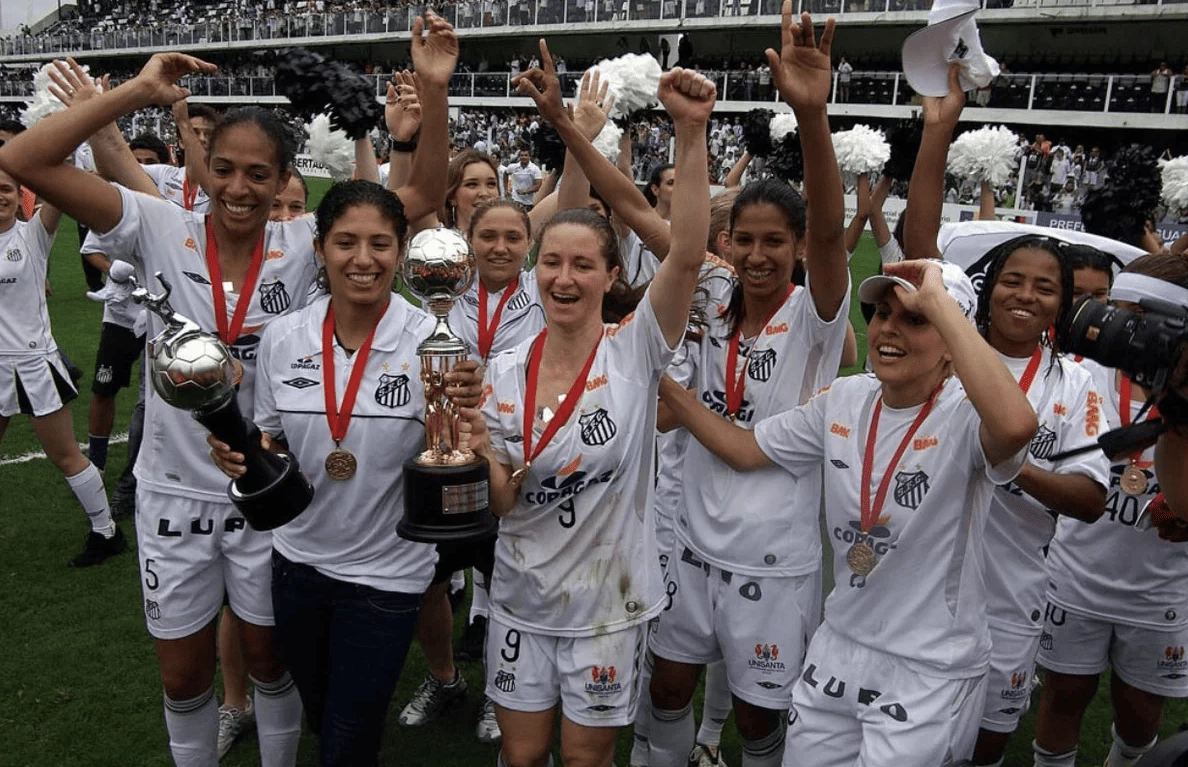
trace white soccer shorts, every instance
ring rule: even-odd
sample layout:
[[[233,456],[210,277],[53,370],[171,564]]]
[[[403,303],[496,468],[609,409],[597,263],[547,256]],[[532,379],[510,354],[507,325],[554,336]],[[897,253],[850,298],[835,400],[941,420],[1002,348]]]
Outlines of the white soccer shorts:
[[[679,663],[704,665],[724,658],[731,692],[740,699],[758,707],[786,711],[792,703],[792,687],[798,677],[808,640],[819,623],[821,592],[820,572],[798,577],[755,577],[730,573],[700,561],[690,550],[678,544],[671,554],[664,578],[668,601],[649,644],[655,656]]]
[[[638,703],[640,671],[643,661],[645,624],[599,636],[571,638],[525,632],[502,623],[493,610],[489,617],[486,647],[486,695],[498,705],[513,711],[536,712],[549,710],[560,702],[564,716],[577,724],[590,727],[621,727],[633,723]]]
[[[20,413],[36,417],[46,416],[58,411],[77,396],[77,391],[59,355],[55,352],[49,355],[43,354],[24,356],[0,356],[0,417],[8,418]]]
[[[1135,688],[1160,696],[1176,698],[1188,697],[1188,626],[1165,631],[1149,628],[1132,626],[1077,614],[1049,604],[1046,613],[1038,658],[1039,665],[1056,672],[1073,675],[1096,675],[1111,667],[1123,681]]]
[[[223,605],[224,593],[233,612],[244,621],[259,626],[274,626],[271,592],[272,533],[253,530],[230,502],[214,502],[155,492],[140,485],[137,490],[137,539],[146,619],[149,632],[155,639],[179,639],[196,633],[213,620]]]
[[[783,767],[885,767],[892,765],[939,767],[971,757],[978,732],[985,690],[985,676],[955,679],[926,676],[902,659],[859,644],[835,632],[826,623],[816,633],[810,643],[804,669],[795,686]]]
[[[1035,681],[1035,662],[1040,640],[1039,634],[1028,635],[1016,634],[991,627],[992,648],[991,663],[986,682],[987,689],[981,728],[997,733],[1013,733],[1017,728],[1020,720],[1029,708]]]

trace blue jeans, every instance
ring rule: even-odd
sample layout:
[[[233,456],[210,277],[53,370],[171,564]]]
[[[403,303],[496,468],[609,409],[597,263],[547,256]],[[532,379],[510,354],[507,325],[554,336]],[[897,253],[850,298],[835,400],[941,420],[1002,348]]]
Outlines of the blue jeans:
[[[320,737],[320,762],[323,767],[366,767],[377,764],[386,714],[416,629],[422,595],[383,591],[326,577],[310,566],[291,562],[274,551],[272,589],[275,618],[275,640],[279,657],[296,681],[310,728]]]

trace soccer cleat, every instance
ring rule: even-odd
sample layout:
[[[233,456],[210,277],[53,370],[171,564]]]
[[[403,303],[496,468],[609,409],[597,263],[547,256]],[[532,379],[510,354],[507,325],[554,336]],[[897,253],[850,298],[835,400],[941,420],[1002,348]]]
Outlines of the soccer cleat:
[[[247,697],[247,707],[242,710],[232,706],[224,705],[220,706],[218,711],[219,719],[217,738],[217,753],[220,760],[227,754],[238,737],[255,727],[255,713],[251,697]]]
[[[458,647],[455,651],[455,659],[462,661],[482,661],[484,657],[484,646],[487,629],[487,618],[480,615],[475,617],[474,621],[467,626],[462,639]]]
[[[465,696],[467,685],[465,678],[456,670],[456,679],[451,683],[445,684],[428,674],[410,701],[399,714],[398,723],[404,726],[421,726],[438,717],[450,703]]]
[[[689,767],[726,767],[726,762],[722,759],[718,746],[710,746],[698,743],[694,748],[690,755],[688,762]]]
[[[484,697],[476,728],[476,737],[480,743],[495,743],[501,739],[501,731],[496,718],[494,703],[490,698]]]
[[[124,552],[127,548],[127,542],[121,529],[117,525],[115,535],[110,540],[99,533],[92,531],[88,533],[83,551],[69,562],[70,566],[78,568],[89,567],[103,563],[106,559]]]

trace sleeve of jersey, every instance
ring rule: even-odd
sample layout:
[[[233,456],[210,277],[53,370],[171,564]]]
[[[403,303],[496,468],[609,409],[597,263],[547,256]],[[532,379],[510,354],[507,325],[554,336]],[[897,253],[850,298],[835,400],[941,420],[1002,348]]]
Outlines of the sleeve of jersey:
[[[850,297],[852,290],[851,278],[847,276],[847,287],[845,295],[836,315],[832,320],[827,321],[820,317],[810,292],[811,278],[806,275],[806,283],[803,289],[805,293],[805,300],[800,301],[800,312],[802,316],[797,319],[797,327],[808,328],[814,339],[818,341],[828,339],[831,333],[840,333],[838,343],[840,347],[849,318]]]
[[[612,367],[608,373],[638,380],[641,376],[649,380],[658,380],[671,362],[683,339],[674,347],[669,347],[652,308],[651,299],[651,288],[649,288],[632,314],[625,317],[619,325],[607,329],[607,333],[611,348],[610,356]]]
[[[168,216],[174,207],[168,202],[129,190],[119,185],[112,185],[120,192],[122,207],[121,219],[111,230],[96,235],[94,244],[97,250],[113,258],[130,259],[138,253],[151,253],[153,248],[138,248],[142,233],[152,231],[161,236],[184,236],[184,230],[180,230],[175,217]]]
[[[1102,431],[1104,420],[1101,406],[1102,398],[1090,376],[1085,375],[1064,404],[1069,413],[1060,419],[1061,434],[1058,443],[1061,450],[1068,450],[1093,442]],[[1063,475],[1080,474],[1089,477],[1103,487],[1109,488],[1110,462],[1102,451],[1094,450],[1061,460],[1054,467],[1054,473]]]
[[[888,242],[879,247],[880,256],[883,264],[897,263],[904,260],[904,253],[893,236]]]
[[[257,352],[256,377],[254,388],[254,421],[261,431],[276,437],[281,436],[283,428],[277,407],[271,372],[271,361],[275,344],[278,339],[278,326],[273,325],[264,329]]]
[[[753,432],[758,446],[774,464],[797,476],[820,465],[824,458],[825,413],[829,397],[827,391],[819,394],[805,404],[760,421],[755,427]]]
[[[30,222],[26,230],[34,241],[33,244],[42,261],[47,261],[49,257],[55,238],[56,234],[50,234],[46,229],[43,223],[40,211],[38,211]]]
[[[506,433],[500,418],[497,395],[494,389],[492,381],[492,374],[495,369],[495,364],[488,368],[484,382],[480,409],[488,430],[489,438],[495,459],[500,463],[507,465],[511,465],[506,443]]]
[[[1025,445],[1014,455],[992,467],[986,457],[981,440],[981,430],[982,420],[971,401],[965,399],[962,403],[962,410],[955,414],[951,427],[957,429],[964,426],[965,439],[969,447],[969,453],[988,478],[996,485],[1003,485],[1014,480],[1018,475],[1026,461],[1030,444]]]
[[[316,227],[316,220],[314,214],[306,214],[282,225],[285,229],[285,239],[284,246],[293,256],[305,259],[305,272],[303,276],[304,284],[309,284],[309,289],[294,296],[294,309],[302,308],[312,302],[320,293],[316,278],[319,267],[314,246]]]
[[[140,166],[143,170],[150,178],[155,185],[160,189],[171,174],[175,170],[175,166],[160,164],[149,164]]]

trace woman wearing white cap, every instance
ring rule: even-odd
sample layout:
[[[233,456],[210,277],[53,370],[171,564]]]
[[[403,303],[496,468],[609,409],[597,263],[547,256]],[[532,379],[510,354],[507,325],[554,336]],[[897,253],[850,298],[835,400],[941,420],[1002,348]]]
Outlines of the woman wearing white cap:
[[[984,606],[981,536],[993,488],[1016,477],[1037,424],[1035,414],[1010,372],[973,326],[974,289],[959,267],[928,259],[885,265],[886,274],[863,282],[858,297],[874,307],[868,335],[874,374],[840,379],[806,404],[759,423],[754,430],[719,428],[718,420],[677,386],[664,383],[661,398],[708,448],[740,472],[778,465],[798,476],[824,469],[824,495],[837,585],[825,605],[824,623],[810,642],[801,677],[794,687],[785,763],[830,767],[859,764],[940,765],[971,756],[977,732],[990,649]],[[925,100],[926,133],[951,130],[964,98],[957,87],[949,98]],[[918,242],[935,238],[940,212],[930,196],[922,202],[914,180],[908,206],[910,227],[920,227]],[[920,191],[936,193],[940,185],[920,184]]]

